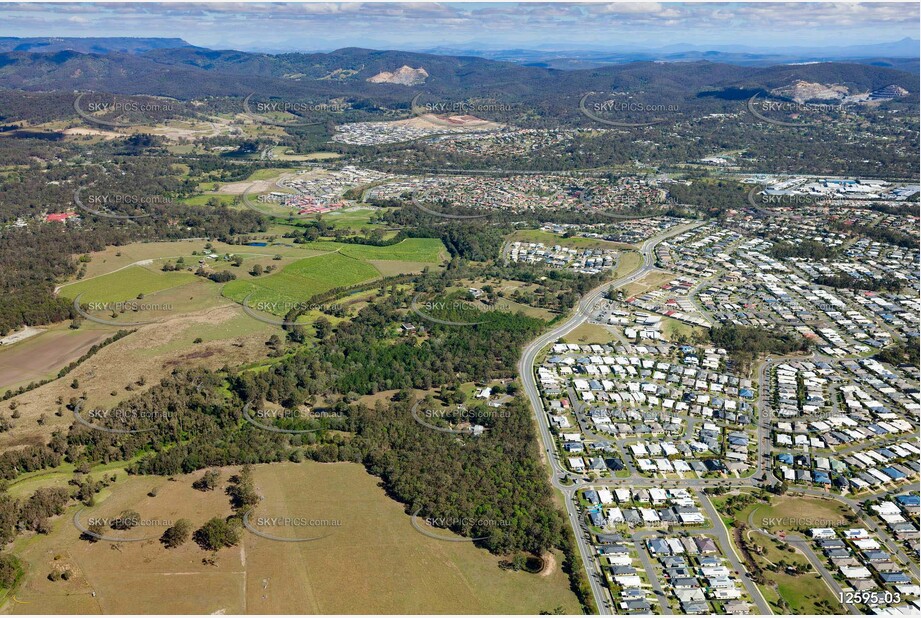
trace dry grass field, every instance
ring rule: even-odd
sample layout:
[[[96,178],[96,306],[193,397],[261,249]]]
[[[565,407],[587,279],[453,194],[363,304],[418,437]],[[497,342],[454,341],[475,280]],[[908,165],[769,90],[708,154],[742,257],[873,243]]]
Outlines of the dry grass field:
[[[58,397],[65,402],[85,391],[91,406],[110,406],[157,383],[177,367],[204,367],[215,371],[226,364],[231,366],[255,362],[265,357],[265,342],[278,328],[249,317],[233,302],[218,296],[220,287],[207,288],[212,296],[194,295],[197,304],[181,314],[160,316],[161,321],[138,327],[136,332],[105,347],[66,376],[15,397],[21,417],[13,421],[13,427],[0,435],[0,448],[46,443],[52,431],[67,428],[73,421],[73,415],[65,409],[61,417],[56,415]],[[53,331],[33,337],[0,352],[0,363],[15,364],[22,355],[34,357],[33,350],[43,347],[42,338]],[[101,340],[113,334],[119,329],[85,321],[78,331],[69,331],[65,325],[59,327],[64,337],[77,338],[83,333]],[[53,374],[66,363],[56,353],[48,362]],[[82,349],[74,355],[78,358],[92,343],[85,343]],[[202,280],[190,286],[211,286]],[[188,285],[175,289],[187,293]],[[142,376],[145,382],[143,386],[136,384]],[[75,379],[78,385],[76,389],[71,386]],[[44,415],[44,425],[37,421]],[[174,302],[166,295],[166,302]]]
[[[111,329],[97,328],[88,328],[77,331],[69,329],[65,323],[53,326],[34,336],[11,345],[0,348],[0,392],[36,381],[52,377],[64,366],[80,357],[91,347],[111,335]]]
[[[190,541],[178,549],[166,550],[157,540],[115,543],[82,541],[71,520],[74,509],[55,521],[52,534],[20,539],[13,549],[28,565],[30,571],[19,591],[2,606],[5,614],[63,613],[252,613],[536,613],[561,607],[568,613],[578,613],[578,604],[558,563],[539,575],[501,570],[498,558],[468,542],[446,542],[416,532],[402,506],[386,496],[376,480],[356,464],[285,463],[255,466],[255,481],[262,500],[253,516],[337,520],[341,525],[322,528],[330,536],[311,542],[284,542],[265,539],[244,530],[240,545],[219,551],[212,566],[201,561],[211,555]],[[121,472],[119,481],[102,495],[98,504],[80,516],[111,516],[130,506],[144,518],[163,520],[190,519],[196,528],[210,517],[230,515],[228,497],[220,490],[204,493],[191,489],[191,483],[199,474],[185,475],[170,481],[161,477],[127,477]],[[276,536],[316,536],[317,528],[264,528]],[[68,568],[76,575],[69,581],[51,582],[46,575],[54,569]],[[111,534],[140,537],[149,531],[140,528]],[[226,469],[222,476],[222,486],[234,470]],[[149,527],[150,535],[159,535],[161,528]],[[153,487],[158,489],[156,497],[146,495]]]

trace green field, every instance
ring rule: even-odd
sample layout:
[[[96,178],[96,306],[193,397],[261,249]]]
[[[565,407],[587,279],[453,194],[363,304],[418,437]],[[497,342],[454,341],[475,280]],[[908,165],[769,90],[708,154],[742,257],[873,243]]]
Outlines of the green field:
[[[568,237],[540,230],[519,230],[510,235],[508,238],[510,242],[518,241],[525,242],[541,243],[551,246],[558,244],[575,249],[599,248],[609,250],[631,248],[632,245],[598,239],[581,237],[577,236]]]
[[[192,206],[204,206],[213,199],[217,199],[223,205],[233,205],[237,196],[230,195],[208,194],[203,195],[198,195],[186,198],[182,200],[183,203]]]
[[[121,270],[99,277],[76,282],[62,287],[60,294],[68,298],[74,298],[83,292],[82,302],[114,302],[135,299],[140,294],[148,294],[190,283],[196,279],[194,274],[187,272],[158,272],[139,266],[130,266]]]
[[[749,515],[754,513],[752,520],[756,528],[763,528],[773,533],[793,531],[798,528],[819,527],[833,527],[847,525],[847,517],[853,513],[845,505],[833,500],[814,497],[786,495],[777,499],[770,505],[759,504],[743,509],[737,517],[747,522]],[[797,521],[813,521],[812,525],[796,524]]]
[[[706,333],[706,329],[690,325],[682,322],[678,320],[666,317],[663,321],[665,334],[670,341],[675,341],[679,336],[684,336],[692,340],[697,337],[701,337]]]
[[[223,289],[222,295],[240,303],[251,293],[255,292],[249,303],[283,303],[285,307],[297,302],[305,302],[315,295],[334,288],[354,285],[386,275],[417,271],[418,264],[436,264],[441,261],[444,248],[439,239],[406,239],[392,246],[379,247],[324,241],[300,244],[301,249],[330,252],[319,256],[301,259],[285,267],[275,274],[246,280],[231,281]],[[396,265],[396,269],[379,270],[370,262],[381,262]]]
[[[336,159],[341,157],[340,153],[328,152],[314,152],[303,154],[286,154],[292,149],[287,146],[278,146],[272,149],[273,159],[281,161],[310,161]],[[282,118],[281,122],[285,122],[284,118]]]
[[[361,260],[386,260],[412,262],[439,263],[445,248],[439,239],[421,238],[408,238],[394,245],[377,247],[376,246],[340,243],[331,241],[320,241],[302,244],[303,248],[318,250],[337,251],[344,255]]]
[[[838,613],[843,613],[843,609],[831,591],[800,552],[790,552],[780,548],[777,542],[759,533],[751,532],[752,541],[765,549],[763,554],[755,554],[754,558],[764,570],[765,575],[769,583],[760,587],[766,599],[772,605],[784,613],[807,614],[819,614],[828,613],[828,606]],[[782,569],[770,569],[771,565],[779,564],[782,560],[789,565],[795,565],[805,572],[798,574],[785,573]],[[781,599],[786,603],[789,610],[784,609]]]
[[[295,172],[297,168],[265,168],[257,170],[251,174],[249,178],[247,178],[248,181],[265,180],[269,180],[277,177],[285,173]]]
[[[321,217],[324,222],[336,229],[359,229],[363,228],[374,229],[378,229],[386,226],[382,224],[370,222],[371,215],[375,214],[379,211],[369,208],[351,208],[347,210],[336,210],[325,214]]]
[[[255,292],[248,303],[267,302],[296,303],[306,301],[315,295],[333,288],[358,284],[379,277],[379,273],[373,266],[357,259],[333,252],[315,257],[304,258],[291,264],[274,274],[245,281],[231,281],[223,287],[223,295],[237,302],[242,302],[251,292]]]

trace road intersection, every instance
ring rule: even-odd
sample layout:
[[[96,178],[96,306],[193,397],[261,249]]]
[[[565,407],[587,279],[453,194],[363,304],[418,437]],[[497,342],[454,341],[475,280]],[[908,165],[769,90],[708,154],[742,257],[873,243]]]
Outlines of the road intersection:
[[[738,558],[727,529],[707,496],[700,489],[717,486],[738,488],[765,487],[781,483],[773,473],[771,435],[771,416],[767,398],[770,368],[787,361],[825,358],[817,354],[768,358],[758,369],[759,387],[756,466],[753,474],[747,477],[723,479],[702,478],[667,481],[640,476],[631,465],[628,476],[593,480],[582,484],[580,478],[572,479],[557,455],[556,444],[536,379],[536,367],[543,351],[590,318],[592,309],[608,290],[621,288],[642,278],[655,269],[655,248],[664,240],[700,226],[701,222],[676,227],[646,240],[639,249],[644,263],[635,271],[590,291],[581,299],[574,314],[560,325],[531,342],[524,350],[518,365],[525,393],[535,414],[541,440],[551,471],[551,483],[563,496],[568,517],[599,613],[614,614],[614,602],[609,592],[601,564],[596,559],[587,525],[579,510],[575,492],[582,486],[601,487],[648,487],[679,486],[694,490],[700,503],[707,512],[713,527],[705,532],[718,538],[733,568],[739,573],[749,595],[761,614],[773,614],[772,610]],[[851,508],[866,527],[876,533],[891,552],[899,557],[918,579],[918,568],[882,528],[862,513],[859,502],[827,491],[797,487],[794,493],[838,500]],[[833,590],[839,585],[823,566],[817,570]],[[821,561],[807,546],[807,556],[814,567]],[[671,613],[666,600],[663,596],[660,600],[663,613]],[[652,586],[660,597],[661,587]],[[647,555],[643,565],[649,571]]]

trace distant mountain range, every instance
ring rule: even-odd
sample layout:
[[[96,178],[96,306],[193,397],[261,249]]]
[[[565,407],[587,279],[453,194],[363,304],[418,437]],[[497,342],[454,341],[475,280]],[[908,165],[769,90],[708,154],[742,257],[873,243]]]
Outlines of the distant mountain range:
[[[816,62],[846,62],[886,67],[918,73],[921,54],[921,40],[906,38],[899,41],[888,43],[830,47],[792,47],[781,50],[741,46],[702,46],[687,44],[675,44],[659,48],[613,47],[605,50],[589,49],[521,49],[499,50],[442,47],[425,50],[430,53],[450,55],[471,55],[521,64],[566,70],[573,70],[643,61],[664,62],[685,62],[702,60],[746,66],[767,66]]]
[[[86,48],[113,48],[106,52],[65,51],[66,39],[2,39],[5,45],[29,43],[30,50],[0,52],[0,89],[71,92],[75,90],[165,96],[183,100],[217,97],[241,98],[255,92],[264,97],[313,98],[349,97],[356,106],[406,107],[408,101],[419,91],[442,100],[490,96],[533,106],[555,116],[570,113],[577,117],[578,100],[587,92],[619,92],[637,94],[647,102],[676,105],[683,110],[708,113],[722,111],[729,101],[738,101],[759,92],[785,88],[801,81],[820,89],[829,85],[854,95],[894,85],[910,93],[900,101],[918,103],[918,76],[885,66],[836,62],[779,65],[763,67],[689,59],[682,62],[645,61],[566,70],[479,57],[347,48],[327,53],[289,53],[276,55],[195,47],[177,39],[75,39]],[[413,75],[413,80],[389,79],[393,75]]]
[[[488,45],[479,46],[473,44],[463,47],[443,47],[412,50],[421,53],[452,56],[470,56],[567,70],[644,61],[681,62],[701,60],[748,66],[765,66],[811,62],[843,61],[909,70],[917,70],[918,60],[921,55],[921,41],[909,37],[895,42],[828,47],[795,46],[781,49],[736,45],[700,45],[681,43],[655,48],[639,46],[612,46],[602,49],[585,49],[574,45],[568,48],[495,49]],[[180,38],[142,38],[120,37],[91,38],[71,37],[0,37],[0,51],[28,51],[50,53],[64,51],[105,54],[112,52],[138,54],[157,49],[188,48],[204,49],[190,44]],[[293,53],[285,50],[274,50],[266,53]]]
[[[155,49],[193,47],[185,41],[179,38],[141,38],[119,37],[91,38],[67,37],[30,37],[26,38],[10,37],[0,37],[0,51],[25,51],[49,53],[68,51],[103,54],[114,52],[137,54]]]

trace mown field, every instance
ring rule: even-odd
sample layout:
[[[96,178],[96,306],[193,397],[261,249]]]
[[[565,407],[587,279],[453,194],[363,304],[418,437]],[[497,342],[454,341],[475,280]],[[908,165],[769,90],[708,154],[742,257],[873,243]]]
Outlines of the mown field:
[[[255,279],[243,281],[232,281],[224,286],[223,295],[237,302],[242,302],[249,294],[254,293],[249,302],[250,306],[256,303],[290,303],[303,302],[315,295],[336,287],[358,284],[378,277],[380,273],[368,263],[334,252],[327,254],[303,259],[287,266],[277,273]]]
[[[798,528],[819,527],[834,527],[846,525],[848,516],[853,514],[846,506],[834,500],[812,497],[786,495],[777,499],[770,505],[762,504],[742,510],[737,517],[746,521],[749,514],[754,513],[752,519],[755,527],[765,529],[772,533],[793,531]]]
[[[114,302],[135,299],[140,294],[148,295],[160,291],[190,283],[196,279],[195,275],[186,271],[172,272],[161,272],[136,264],[101,277],[78,281],[61,288],[61,296],[75,298],[82,293],[81,301]]]
[[[395,245],[380,247],[321,241],[301,245],[306,249],[316,251],[329,251],[325,254],[296,261],[286,266],[278,272],[262,277],[233,281],[224,286],[223,295],[237,302],[241,302],[252,293],[249,302],[251,306],[258,303],[277,303],[281,308],[278,313],[286,313],[292,303],[305,302],[315,295],[334,288],[359,284],[379,277],[408,272],[417,272],[427,265],[434,265],[440,262],[444,249],[439,239],[407,239]]]
[[[213,565],[202,561],[211,555],[192,542],[168,551],[156,539],[127,543],[81,541],[71,521],[74,510],[55,520],[51,535],[22,538],[12,548],[30,568],[14,599],[8,598],[2,610],[8,614],[69,613],[105,614],[124,613],[264,614],[407,613],[537,613],[561,608],[567,614],[580,610],[556,555],[545,573],[531,574],[501,569],[500,559],[468,542],[448,542],[420,534],[400,504],[387,497],[377,480],[356,464],[322,464],[313,463],[256,465],[256,488],[263,498],[254,515],[261,517],[286,517],[339,522],[339,526],[322,526],[326,538],[302,543],[269,540],[245,531],[238,546],[216,552]],[[237,470],[223,470],[221,487],[208,493],[192,490],[191,483],[199,474],[179,476],[173,481],[160,477],[127,477],[119,471],[119,482],[100,495],[100,501],[83,515],[111,516],[131,507],[145,519],[173,521],[184,516],[197,528],[210,517],[230,515],[229,501],[223,490],[227,477]],[[266,530],[277,536],[321,536],[313,529]],[[67,567],[75,575],[68,581],[49,581],[49,571]],[[112,534],[158,536],[160,527]]]
[[[337,251],[347,256],[363,260],[388,260],[413,262],[436,263],[440,261],[445,250],[440,240],[425,238],[407,238],[396,244],[387,246],[375,246],[340,243],[329,241],[320,241],[303,244],[304,248],[318,250]]]

